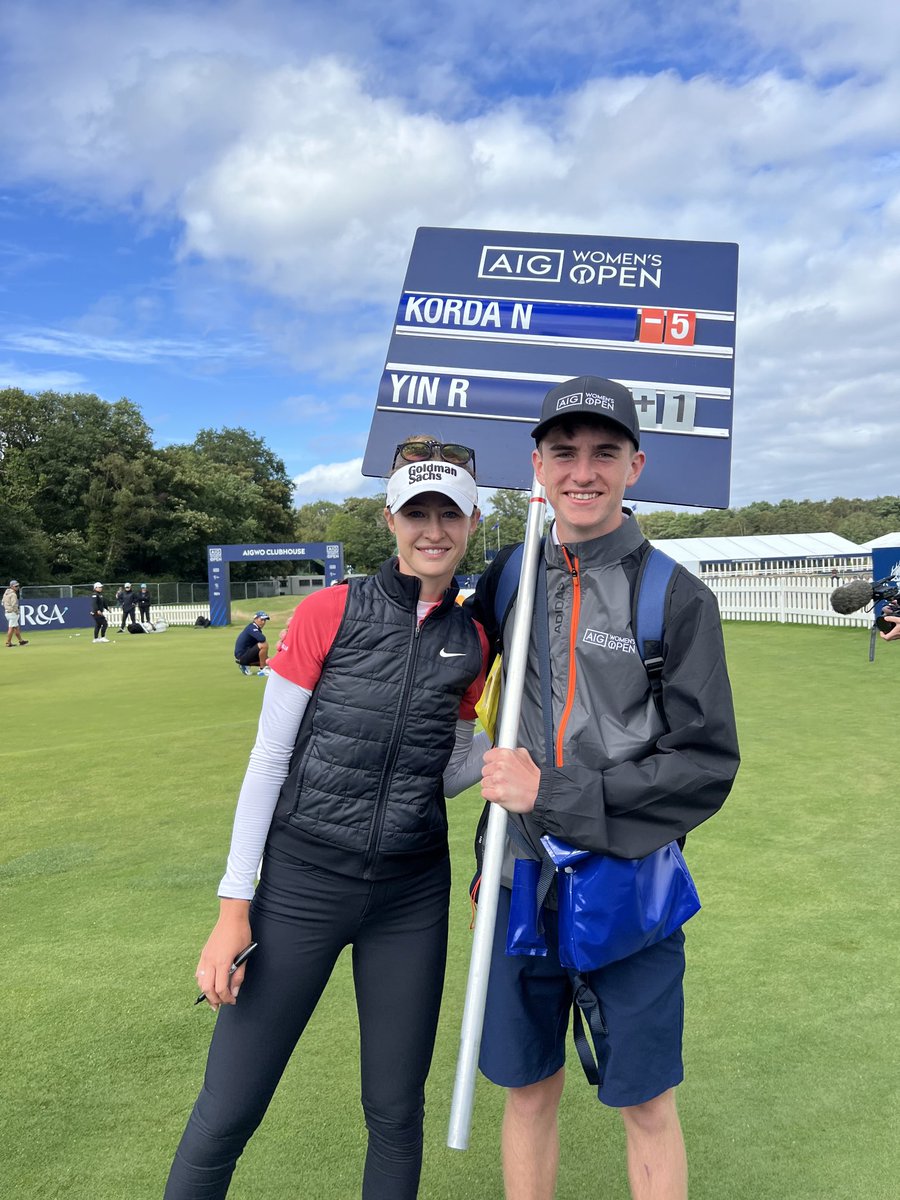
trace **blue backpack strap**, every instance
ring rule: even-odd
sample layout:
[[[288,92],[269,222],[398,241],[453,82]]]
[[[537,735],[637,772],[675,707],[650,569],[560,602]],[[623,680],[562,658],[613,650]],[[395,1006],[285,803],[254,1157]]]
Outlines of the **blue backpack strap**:
[[[494,614],[498,631],[502,628],[503,622],[518,587],[523,555],[523,543],[516,546],[503,565],[494,598]]]
[[[632,624],[638,651],[646,669],[655,703],[663,717],[661,680],[663,668],[664,620],[665,604],[670,585],[678,565],[672,558],[656,548],[651,548],[644,558],[639,571],[634,590]]]

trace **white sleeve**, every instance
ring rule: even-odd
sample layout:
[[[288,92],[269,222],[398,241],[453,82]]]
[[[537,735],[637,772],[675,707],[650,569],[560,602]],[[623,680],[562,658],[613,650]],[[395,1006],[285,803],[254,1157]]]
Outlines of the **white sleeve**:
[[[493,743],[484,731],[473,737],[475,721],[459,719],[456,726],[456,741],[443,777],[445,796],[453,797],[480,780],[483,756]]]
[[[225,898],[252,899],[260,861],[281,787],[286,777],[300,724],[311,695],[310,691],[285,679],[274,672],[266,680],[256,742],[252,750],[237,804],[225,874],[218,887],[218,895]]]

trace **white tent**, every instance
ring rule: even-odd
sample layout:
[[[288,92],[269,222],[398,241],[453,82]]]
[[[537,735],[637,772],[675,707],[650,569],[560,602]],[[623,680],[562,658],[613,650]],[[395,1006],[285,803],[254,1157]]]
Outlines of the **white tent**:
[[[900,547],[900,532],[883,535],[862,544],[861,549],[869,552],[873,549],[885,547],[887,548]]]
[[[838,560],[867,557],[868,550],[833,533],[812,533],[808,534],[781,534],[660,539],[652,539],[652,543],[693,573],[699,575],[704,571],[715,571],[718,564],[724,569],[740,567],[746,569],[782,569],[792,567],[799,569],[830,567]]]

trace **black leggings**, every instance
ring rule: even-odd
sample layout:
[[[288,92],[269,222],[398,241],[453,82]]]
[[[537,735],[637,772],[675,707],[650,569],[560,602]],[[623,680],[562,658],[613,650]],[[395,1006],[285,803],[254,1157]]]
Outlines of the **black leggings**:
[[[208,1059],[205,1080],[172,1165],[164,1200],[216,1200],[225,1196],[239,1155],[263,1116],[293,1050],[315,1008],[342,948],[350,943],[359,1023],[362,1101],[369,1136],[361,1196],[365,1200],[415,1200],[421,1168],[424,1085],[431,1062],[445,968],[450,872],[447,858],[416,876],[376,883],[334,873],[267,853],[250,918],[257,951],[249,961],[237,1005],[220,1007]],[[297,1180],[297,1195],[303,1195],[302,1179]]]
[[[93,618],[95,627],[94,634],[94,640],[105,637],[108,628],[108,624],[105,615],[99,614]]]

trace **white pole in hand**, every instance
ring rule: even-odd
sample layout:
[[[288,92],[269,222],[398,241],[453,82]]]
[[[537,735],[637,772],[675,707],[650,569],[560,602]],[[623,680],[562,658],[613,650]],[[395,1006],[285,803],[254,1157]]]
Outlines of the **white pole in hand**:
[[[500,805],[492,805],[486,831],[473,943],[469,970],[447,1144],[451,1148],[465,1150],[468,1146],[474,1098],[475,1079],[480,1047],[506,837],[506,812]],[[530,637],[537,566],[546,509],[544,488],[534,479],[528,514],[512,637],[505,651],[506,665],[497,746],[513,749],[517,747],[521,702]]]

